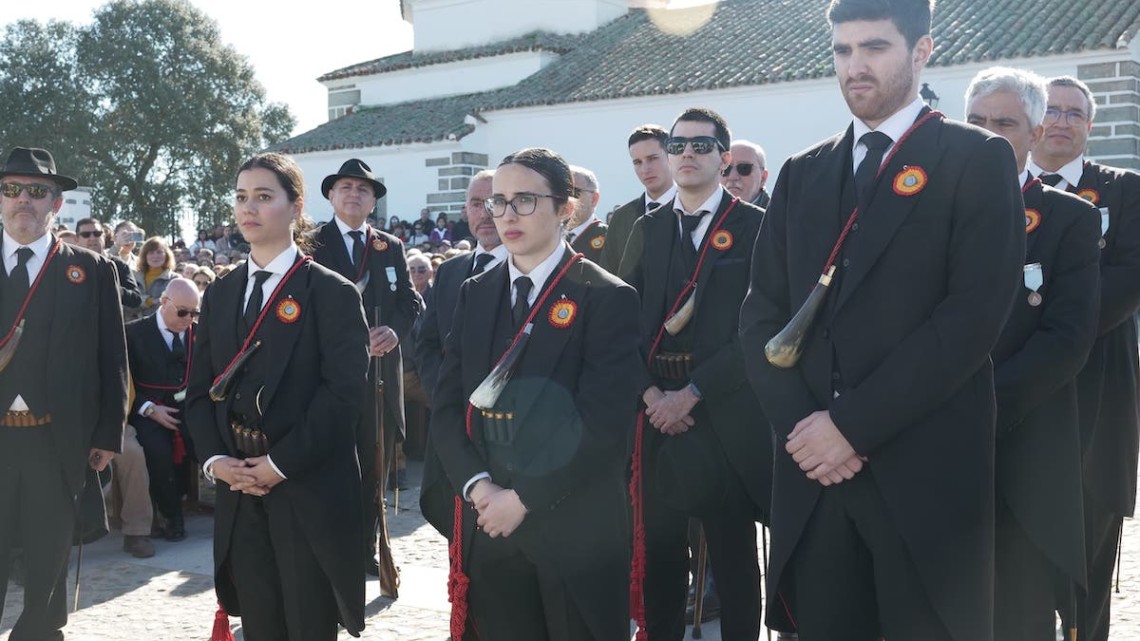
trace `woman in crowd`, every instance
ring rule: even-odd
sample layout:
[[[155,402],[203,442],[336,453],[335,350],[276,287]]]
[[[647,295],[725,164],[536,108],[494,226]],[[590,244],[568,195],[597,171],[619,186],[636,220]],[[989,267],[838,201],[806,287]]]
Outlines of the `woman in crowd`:
[[[137,310],[135,317],[147,316],[156,310],[167,285],[176,275],[174,271],[175,265],[174,253],[163,238],[155,236],[148,239],[144,242],[137,258],[133,277],[139,285],[144,297],[143,305]]]
[[[571,250],[563,240],[563,227],[573,210],[573,184],[568,164],[557,154],[547,149],[525,149],[505,158],[496,171],[487,205],[510,259],[463,283],[438,382],[429,434],[446,479],[425,479],[424,513],[452,539],[452,638],[491,640],[625,641],[629,640],[629,521],[625,496],[626,436],[634,419],[637,389],[628,373],[638,367],[637,295],[628,286]],[[505,362],[513,362],[513,375],[489,397],[476,392],[491,372],[514,337]],[[456,499],[452,510],[438,502],[448,488]]]
[[[437,218],[435,228],[431,231],[430,238],[433,247],[437,248],[444,244],[444,241],[451,242],[452,238],[450,225],[446,214],[440,213]]]
[[[216,276],[213,270],[208,267],[197,267],[196,273],[193,274],[192,279],[196,285],[200,293],[204,293],[209,285],[215,280]]]
[[[209,249],[212,253],[217,250],[217,246],[210,234],[210,230],[203,228],[198,230],[196,240],[189,248],[193,254],[198,255],[199,251],[203,249]]]
[[[246,641],[334,641],[338,621],[355,637],[364,625],[364,573],[359,554],[362,544],[361,485],[355,450],[355,430],[364,410],[370,340],[358,293],[350,283],[303,255],[295,242],[303,222],[304,180],[297,162],[279,153],[256,155],[241,166],[236,178],[235,217],[250,247],[250,258],[236,273],[211,285],[205,293],[191,370],[186,419],[207,475],[219,481],[216,503],[214,541],[215,583],[219,601],[228,612],[240,612]]]
[[[411,232],[408,237],[406,247],[419,247],[425,243],[430,243],[430,239],[429,230],[425,229],[423,220],[418,220],[413,223]]]

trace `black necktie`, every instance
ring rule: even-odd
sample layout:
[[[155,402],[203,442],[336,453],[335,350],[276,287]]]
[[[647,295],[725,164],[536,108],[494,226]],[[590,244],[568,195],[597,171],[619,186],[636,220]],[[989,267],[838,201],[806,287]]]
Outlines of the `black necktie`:
[[[687,215],[681,214],[680,219],[682,228],[681,243],[687,252],[695,255],[696,250],[692,235],[700,224],[703,218],[703,211],[699,214],[693,215]]]
[[[179,334],[172,332],[171,351],[172,356],[179,361],[184,362],[186,357],[186,350]]]
[[[646,203],[646,212],[651,212],[660,207],[661,203],[654,201],[650,201]]]
[[[272,274],[272,272],[260,270],[254,273],[255,283],[251,294],[246,306],[243,318],[244,330],[247,334],[256,323],[257,319],[262,307],[264,298],[263,287],[265,282]]]
[[[34,254],[33,250],[27,247],[21,247],[16,251],[17,259],[17,264],[9,275],[9,281],[11,286],[9,290],[12,301],[16,304],[16,308],[21,305],[30,288],[29,282],[30,278],[27,263]]]
[[[485,270],[487,265],[495,258],[491,253],[484,253],[476,256],[471,276],[472,275],[476,275],[481,273]]]
[[[512,309],[512,318],[515,327],[521,328],[529,313],[530,307],[528,300],[530,291],[533,285],[532,281],[527,276],[521,276],[514,281],[514,285],[516,290],[516,299]]]
[[[1042,183],[1051,187],[1055,187],[1059,184],[1062,179],[1061,174],[1051,173],[1042,173],[1039,177]]]
[[[572,244],[577,235],[577,234],[573,232],[569,232],[567,235],[567,242],[571,244]]]
[[[352,258],[353,266],[358,268],[360,267],[364,252],[364,244],[362,238],[363,232],[357,230],[348,232],[353,239],[352,254]]]
[[[860,140],[867,148],[867,152],[854,175],[858,202],[861,206],[868,201],[886,149],[892,142],[891,138],[885,134],[875,131],[870,131],[862,136]]]

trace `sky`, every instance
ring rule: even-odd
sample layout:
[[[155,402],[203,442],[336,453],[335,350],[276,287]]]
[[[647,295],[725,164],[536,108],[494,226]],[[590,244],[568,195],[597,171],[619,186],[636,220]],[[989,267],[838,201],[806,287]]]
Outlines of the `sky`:
[[[243,0],[190,0],[193,5],[219,23],[222,41],[248,58],[270,101],[287,103],[297,121],[294,135],[310,130],[327,120],[327,93],[316,78],[335,69],[407,50],[412,47],[412,28],[400,17],[399,0],[338,0],[334,2],[307,0],[288,3],[271,3]],[[43,22],[53,18],[79,24],[89,24],[96,9],[105,4],[105,0],[52,0],[44,3],[8,3],[0,19],[2,25],[22,19],[33,19]]]

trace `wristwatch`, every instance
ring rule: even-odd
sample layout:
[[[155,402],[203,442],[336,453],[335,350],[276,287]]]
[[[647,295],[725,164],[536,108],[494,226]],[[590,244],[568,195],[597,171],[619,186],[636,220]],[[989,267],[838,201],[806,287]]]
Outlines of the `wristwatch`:
[[[152,416],[155,411],[155,405],[151,403],[143,412],[143,416],[148,418]]]

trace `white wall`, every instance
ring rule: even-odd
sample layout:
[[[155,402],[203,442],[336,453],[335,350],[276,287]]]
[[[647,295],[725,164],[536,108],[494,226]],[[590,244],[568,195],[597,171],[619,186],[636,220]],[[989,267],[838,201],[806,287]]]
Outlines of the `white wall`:
[[[439,51],[486,44],[520,36],[538,30],[560,33],[587,33],[627,12],[626,0],[405,0],[410,3],[411,15],[414,28],[414,50],[419,51]]]
[[[355,77],[323,83],[330,89],[352,85],[361,91],[360,105],[369,106],[395,104],[423,99],[475,93],[514,85],[556,60],[558,56],[549,52],[535,51],[518,53],[401,70],[368,77]]]
[[[845,129],[852,119],[839,91],[835,77],[815,80],[669,96],[656,96],[604,102],[580,103],[481,113],[489,122],[478,124],[475,132],[460,141],[309,154],[298,157],[305,171],[310,192],[309,214],[328,218],[332,210],[319,193],[320,180],[354,154],[364,159],[389,184],[388,211],[409,220],[418,215],[426,194],[437,191],[437,171],[424,166],[424,159],[464,151],[488,154],[492,166],[509,153],[528,146],[546,146],[559,152],[571,163],[591,168],[600,178],[602,198],[597,211],[601,216],[642,192],[632,170],[625,141],[632,128],[651,121],[668,128],[677,114],[689,106],[707,106],[726,117],[734,138],[746,138],[763,146],[767,151],[770,190],[785,158]],[[950,118],[963,119],[964,93],[972,76],[991,64],[983,63],[927,70],[922,77],[941,98],[939,108]],[[1126,51],[1110,54],[1095,54],[1005,62],[1010,66],[1022,66],[1047,76],[1076,73],[1077,65],[1122,59],[1131,55]]]

